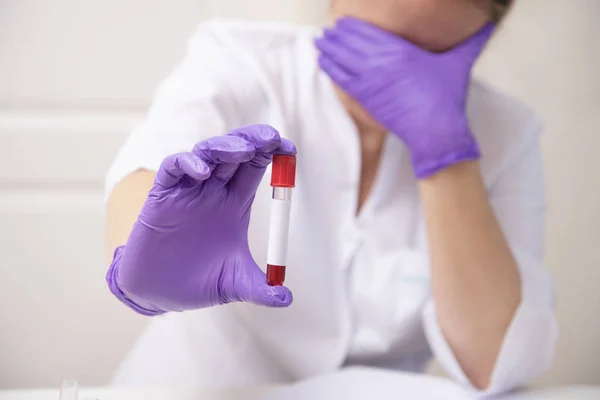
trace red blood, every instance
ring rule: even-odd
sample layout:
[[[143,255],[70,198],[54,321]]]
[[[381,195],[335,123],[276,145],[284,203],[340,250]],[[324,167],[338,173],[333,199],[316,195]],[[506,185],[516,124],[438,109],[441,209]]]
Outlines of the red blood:
[[[267,264],[267,284],[271,286],[282,286],[284,282],[285,278],[286,266],[279,266]]]

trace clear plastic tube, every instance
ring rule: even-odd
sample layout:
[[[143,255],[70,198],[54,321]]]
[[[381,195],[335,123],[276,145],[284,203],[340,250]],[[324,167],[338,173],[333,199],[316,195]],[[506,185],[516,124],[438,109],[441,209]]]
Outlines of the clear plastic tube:
[[[78,388],[79,390],[78,382],[73,380],[65,380],[61,383],[60,390],[60,400],[78,400]]]
[[[272,199],[279,200],[286,200],[291,201],[292,199],[292,188],[282,187],[274,187],[272,193]]]
[[[269,234],[267,261],[267,284],[271,286],[280,286],[284,284],[287,261],[287,255],[290,213],[291,209],[291,188],[274,188],[273,193]]]

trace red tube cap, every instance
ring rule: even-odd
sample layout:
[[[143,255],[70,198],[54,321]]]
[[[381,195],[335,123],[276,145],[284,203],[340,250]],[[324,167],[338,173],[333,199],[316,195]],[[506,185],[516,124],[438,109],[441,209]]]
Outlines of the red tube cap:
[[[287,155],[273,155],[271,186],[276,187],[292,188],[295,187],[296,167],[296,157]]]

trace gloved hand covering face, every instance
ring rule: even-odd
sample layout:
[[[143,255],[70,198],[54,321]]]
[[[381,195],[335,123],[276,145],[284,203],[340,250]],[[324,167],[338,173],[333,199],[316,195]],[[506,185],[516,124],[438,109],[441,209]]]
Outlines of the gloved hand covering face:
[[[442,53],[432,53],[413,44],[398,36],[355,18],[346,17],[337,21],[335,28],[325,30],[324,35],[315,42],[320,52],[319,63],[322,69],[341,88],[360,103],[380,124],[403,140],[410,151],[416,176],[423,179],[455,163],[480,158],[478,146],[470,130],[466,115],[466,101],[472,67],[494,30],[493,24],[487,24],[476,34],[450,51]]]
[[[294,143],[281,138],[274,128],[264,125],[254,125],[239,129],[225,136],[211,138],[197,144],[191,152],[172,155],[164,160],[156,176],[154,184],[125,246],[118,247],[107,275],[107,282],[113,294],[137,312],[146,315],[155,315],[170,311],[192,310],[239,301],[271,307],[288,307],[292,301],[292,293],[286,287],[273,287],[266,285],[266,276],[251,257],[247,237],[251,208],[256,191],[274,154],[296,154]]]

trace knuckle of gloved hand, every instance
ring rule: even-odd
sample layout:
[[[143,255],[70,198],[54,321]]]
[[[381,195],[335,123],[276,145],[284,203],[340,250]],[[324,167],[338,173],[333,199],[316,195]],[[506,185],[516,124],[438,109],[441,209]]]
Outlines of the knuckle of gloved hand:
[[[161,168],[169,171],[173,169],[173,168],[177,166],[177,160],[179,156],[179,154],[173,154],[164,158],[161,164]]]
[[[214,164],[219,162],[218,154],[223,151],[226,150],[226,146],[223,146],[223,143],[216,137],[202,141],[198,143],[194,146],[193,153],[200,157],[204,161],[209,165]]]
[[[259,124],[255,126],[257,135],[258,136],[263,139],[268,140],[279,139],[280,135],[277,129],[276,130],[273,126],[266,124]]]
[[[271,151],[277,147],[281,139],[278,131],[272,126],[264,124],[257,124],[237,129],[228,135],[240,137],[245,140],[259,151]]]
[[[252,146],[244,139],[237,136],[221,136],[217,137],[214,137],[200,142],[195,145],[194,150],[195,153],[209,154],[217,154],[220,152],[228,152],[252,149]]]
[[[213,165],[224,163],[239,163],[251,160],[256,155],[256,149],[254,145],[243,138],[230,136],[231,137],[220,137],[218,141],[213,142],[208,146],[199,146],[197,155],[209,165],[215,166]]]

